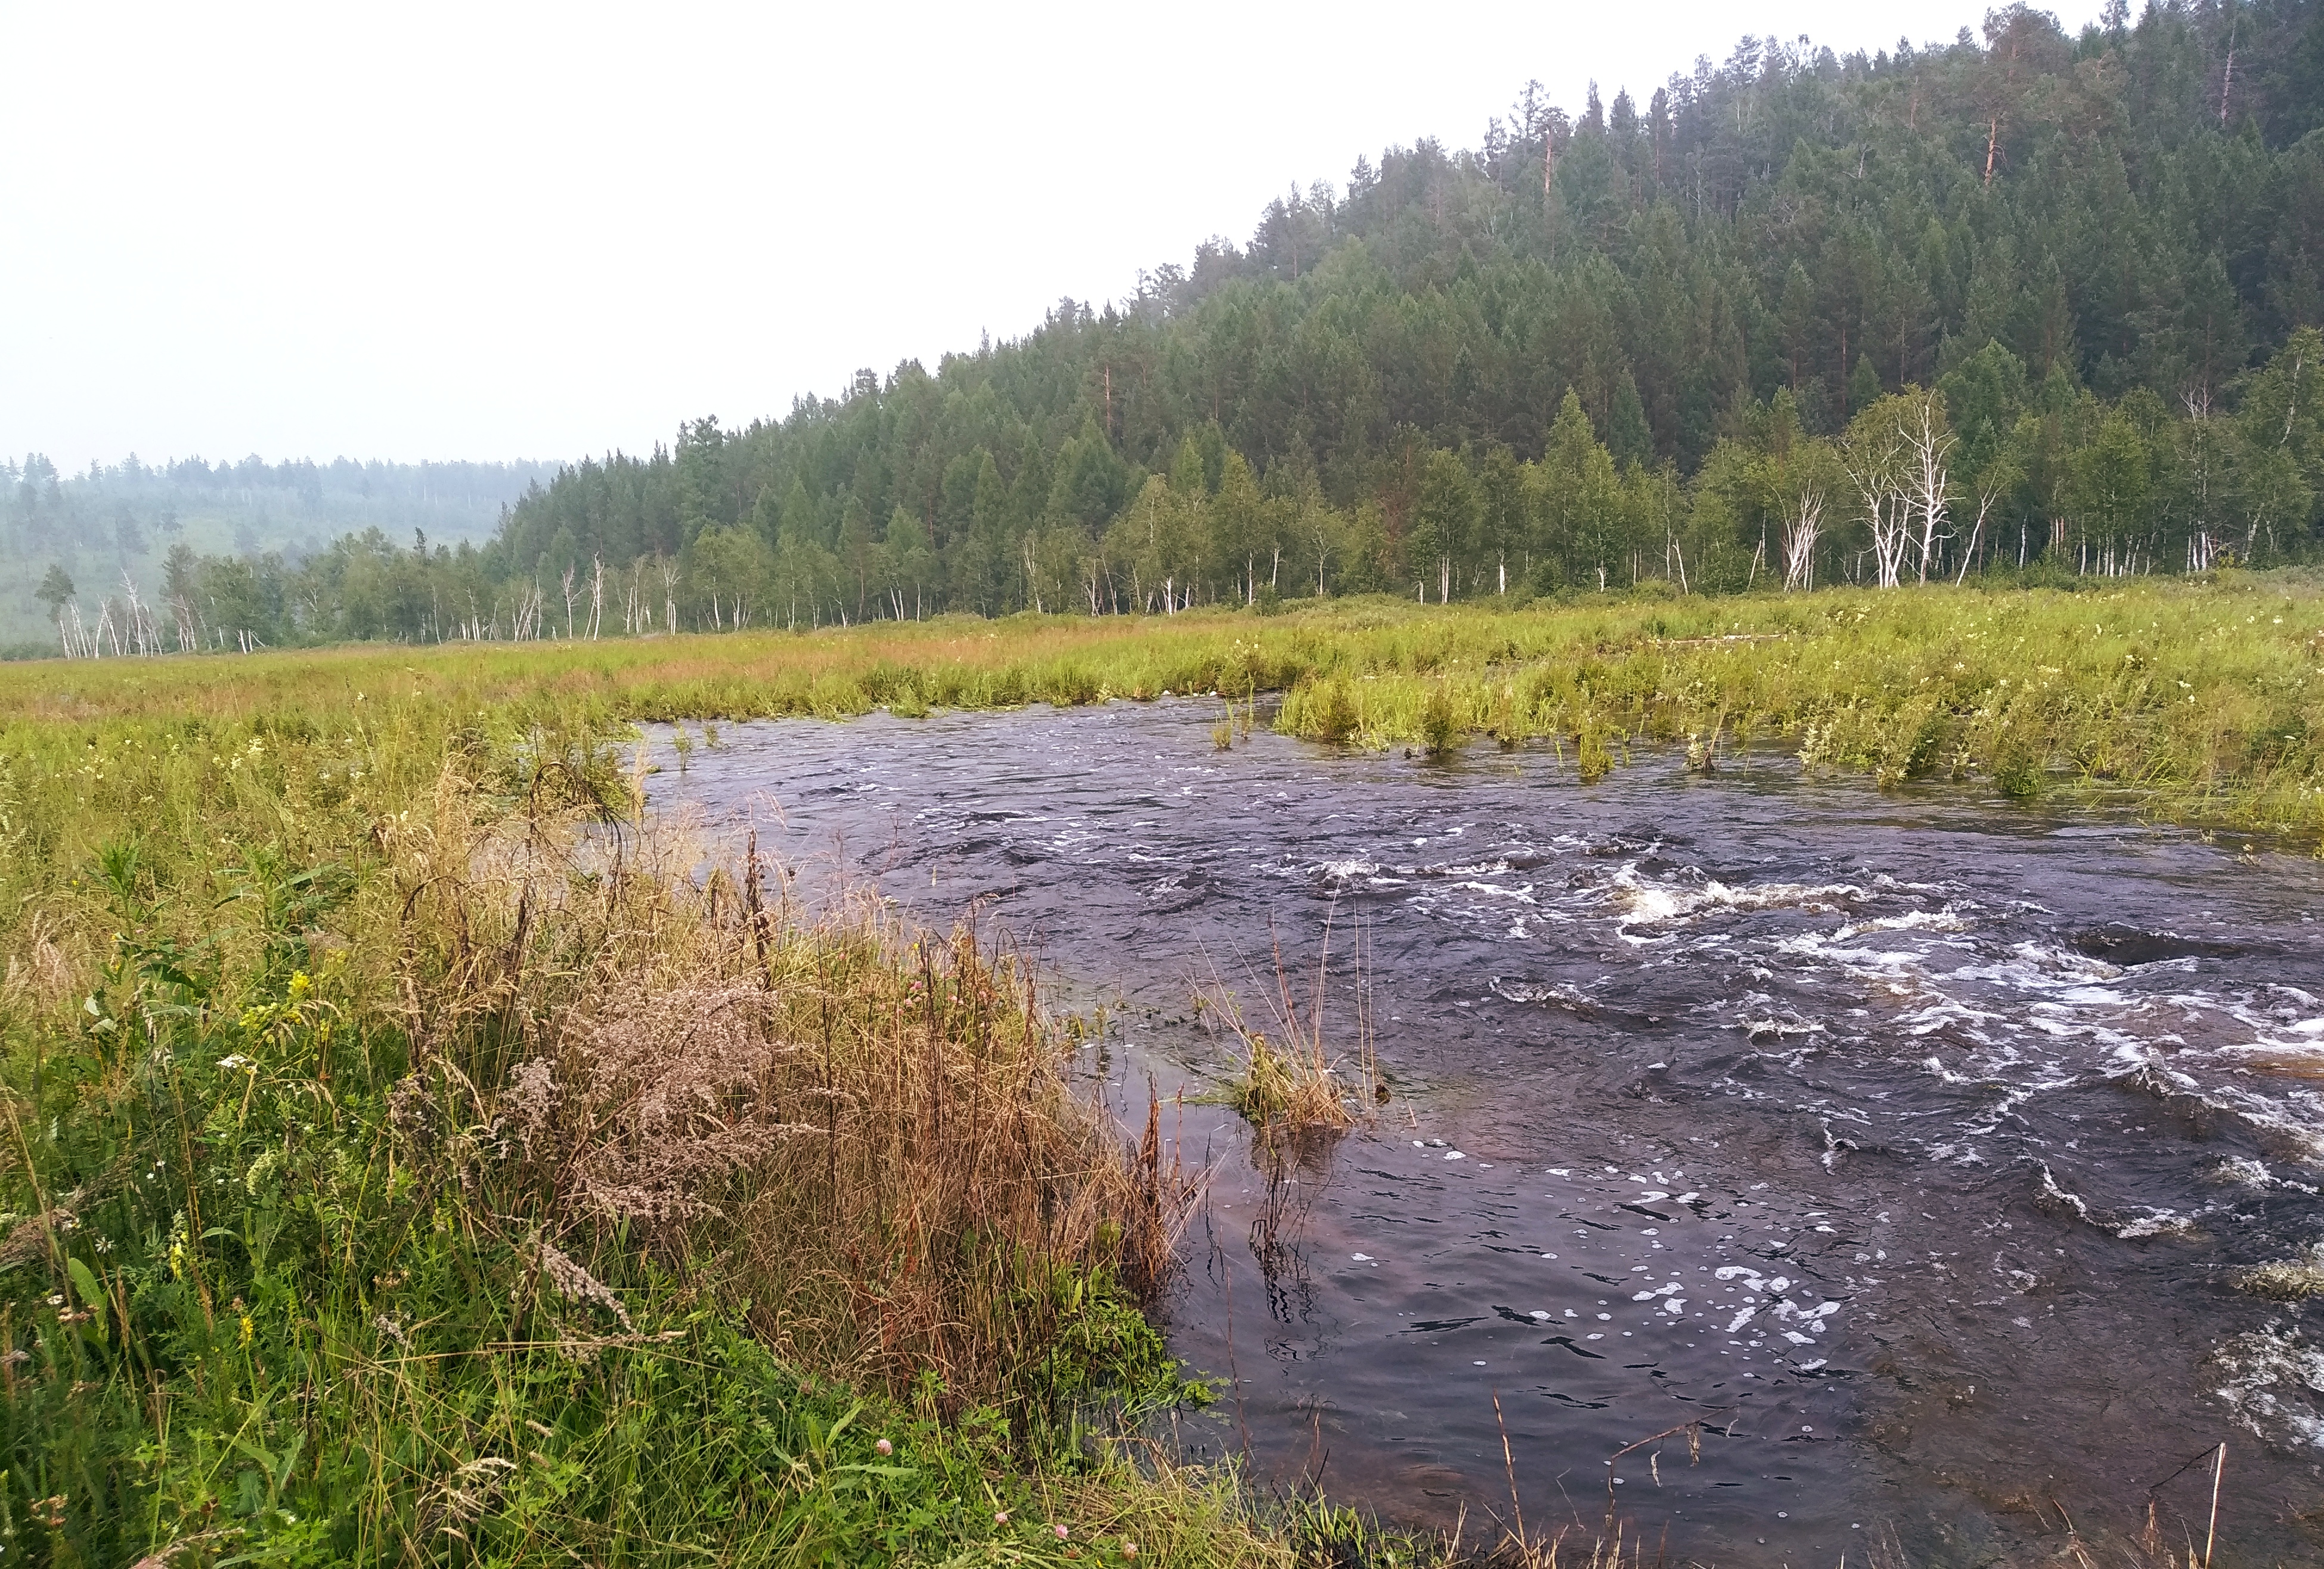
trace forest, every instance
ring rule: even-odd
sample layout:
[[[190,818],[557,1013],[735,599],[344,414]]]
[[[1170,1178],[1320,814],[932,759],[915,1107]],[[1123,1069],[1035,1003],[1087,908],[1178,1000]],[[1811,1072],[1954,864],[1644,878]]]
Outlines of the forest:
[[[55,652],[68,602],[94,601],[84,632],[114,621],[131,625],[130,606],[157,601],[173,582],[178,597],[188,598],[194,565],[208,558],[214,584],[202,601],[207,611],[243,560],[269,574],[325,552],[336,538],[373,529],[399,539],[480,542],[492,537],[503,508],[533,483],[553,477],[560,465],[546,463],[266,461],[256,456],[214,465],[198,457],[147,465],[134,453],[120,462],[67,473],[44,453],[0,458],[0,643],[28,644],[27,652]],[[255,624],[247,609],[227,613]]]
[[[67,651],[87,653],[383,640],[576,638],[1029,611],[1110,615],[1375,591],[1425,602],[1568,595],[1657,584],[1683,592],[2182,573],[2306,559],[2317,548],[2324,438],[2324,7],[2307,0],[2184,0],[2130,14],[2120,3],[2077,37],[2028,7],[1996,11],[1950,43],[1841,57],[1807,42],[1752,38],[1637,101],[1627,90],[1567,113],[1531,87],[1464,152],[1424,140],[1269,203],[1247,244],[1214,238],[1104,307],[1064,300],[1023,337],[856,376],[837,397],[798,396],[782,419],[686,421],[669,446],[569,465],[510,502],[488,541],[452,545],[365,529],[309,554],[174,552],[147,603],[81,603],[106,586],[48,581],[42,600]]]

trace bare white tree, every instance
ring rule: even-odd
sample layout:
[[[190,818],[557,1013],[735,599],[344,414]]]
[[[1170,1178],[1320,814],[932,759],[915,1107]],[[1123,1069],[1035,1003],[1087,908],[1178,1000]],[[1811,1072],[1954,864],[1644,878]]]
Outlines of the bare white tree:
[[[1899,585],[1902,563],[1910,543],[1911,502],[1902,432],[1893,420],[1875,418],[1878,406],[1863,415],[1850,433],[1843,461],[1860,495],[1865,521],[1871,535],[1877,586],[1894,588]]]
[[[1912,393],[1907,416],[1901,423],[1907,460],[1907,477],[1912,488],[1910,505],[1920,520],[1919,580],[1925,584],[1941,546],[1951,537],[1946,531],[1950,494],[1948,470],[1949,457],[1957,441],[1947,426],[1941,400],[1935,392]]]
[[[1045,608],[1042,602],[1039,568],[1037,554],[1037,534],[1029,530],[1022,538],[1022,550],[1028,590],[1036,614],[1042,614]]]
[[[1784,590],[1813,588],[1814,554],[1820,535],[1826,497],[1822,485],[1812,477],[1800,484],[1783,523],[1782,540],[1785,568]]]

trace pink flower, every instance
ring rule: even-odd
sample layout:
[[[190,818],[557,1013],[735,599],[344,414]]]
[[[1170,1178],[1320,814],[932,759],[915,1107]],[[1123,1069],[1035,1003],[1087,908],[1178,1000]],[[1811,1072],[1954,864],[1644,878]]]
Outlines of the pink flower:
[[[1006,1510],[996,1512],[993,1518],[996,1526],[1006,1526],[1010,1520],[1010,1516]]]
[[[1069,1527],[1062,1523],[1053,1527],[1055,1537],[1061,1541],[1067,1539],[1069,1536]]]
[[[891,1455],[893,1452],[893,1445],[889,1439],[882,1437],[877,1441],[874,1447],[877,1453],[883,1457]]]

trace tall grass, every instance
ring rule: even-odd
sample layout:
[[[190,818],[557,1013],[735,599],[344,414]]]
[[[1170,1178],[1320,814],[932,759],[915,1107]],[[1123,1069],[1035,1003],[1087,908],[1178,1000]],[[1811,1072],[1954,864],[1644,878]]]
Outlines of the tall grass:
[[[0,1550],[47,1564],[400,1561],[825,1563],[973,1554],[1036,1561],[1116,1556],[1133,1540],[1196,1563],[1281,1556],[1207,1477],[1133,1486],[1076,1428],[1095,1406],[1175,1398],[1184,1388],[1138,1306],[1167,1260],[1176,1193],[1155,1157],[1141,1161],[1066,1092],[1059,1042],[1019,966],[965,929],[942,940],[903,929],[872,905],[813,920],[764,896],[753,864],[695,881],[696,851],[639,820],[635,784],[588,729],[535,725],[505,748],[426,710],[275,711],[230,736],[205,723],[89,734],[54,725],[12,733],[6,872],[14,898],[0,1095]]]
[[[309,654],[0,667],[0,752],[16,752],[30,726],[67,725],[98,741],[189,725],[243,734],[284,711],[374,720],[421,709],[498,745],[535,725],[894,713],[1267,691],[1284,692],[1277,728],[1314,740],[1450,752],[1477,740],[1548,743],[1587,780],[1621,765],[1640,743],[1686,745],[1704,761],[1757,741],[1789,744],[1812,767],[1867,774],[1886,784],[1923,778],[1971,779],[2018,798],[2061,791],[2116,794],[2171,819],[2309,834],[2324,831],[2324,706],[2317,682],[2324,642],[2324,595],[2308,575],[2287,573],[2094,582],[2089,589],[1969,587],[1593,601],[1515,609],[1370,600],[1310,604],[1278,615],[1210,612],[1162,618],[1009,618],[514,648],[346,649]],[[322,726],[324,742],[360,738],[337,717]]]
[[[2106,595],[1964,589],[1911,595],[1850,592],[1655,607],[1461,621],[1415,623],[1401,640],[1351,638],[1342,655],[1301,676],[1283,700],[1277,725],[1288,734],[1378,748],[1405,743],[1442,754],[1471,739],[1551,743],[1584,781],[1604,776],[1645,743],[1685,749],[1690,767],[1705,771],[1754,740],[1788,744],[1810,769],[1868,775],[1884,787],[1922,779],[1972,780],[2017,799],[2053,793],[2116,798],[2161,818],[2310,835],[2324,829],[2324,604],[2305,580],[2281,578],[2210,586],[2144,582]]]

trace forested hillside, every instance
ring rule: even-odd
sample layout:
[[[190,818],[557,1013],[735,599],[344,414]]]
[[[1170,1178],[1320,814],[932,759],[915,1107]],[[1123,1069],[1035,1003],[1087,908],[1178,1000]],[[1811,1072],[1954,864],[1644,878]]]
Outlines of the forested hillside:
[[[371,531],[408,544],[420,532],[434,540],[482,542],[492,537],[506,507],[534,484],[553,477],[560,466],[535,463],[266,462],[256,457],[214,466],[198,457],[148,466],[133,455],[121,463],[63,474],[47,455],[29,454],[22,462],[0,457],[0,641],[37,640],[35,647],[54,652],[61,590],[69,583],[97,624],[109,595],[126,610],[125,579],[144,601],[164,597],[173,583],[185,595],[203,567],[222,584],[246,565],[253,579],[290,571],[284,564],[330,550],[341,537]]]
[[[1370,589],[1428,599],[1596,591],[1656,578],[1689,591],[1920,580],[1978,571],[2138,574],[2295,559],[2317,548],[2324,448],[2324,0],[2194,0],[2068,34],[2043,12],[1999,11],[1950,44],[1862,56],[1748,38],[1722,64],[1569,113],[1530,91],[1468,152],[1422,142],[1270,204],[1247,245],[1214,240],[1102,309],[1066,300],[1025,337],[896,369],[736,430],[696,420],[669,449],[578,464],[514,505],[487,548],[456,553],[352,540],[269,590],[260,638],[561,636],[1033,609],[1110,614]],[[186,578],[187,615],[219,635],[210,577],[251,568],[208,562]]]

